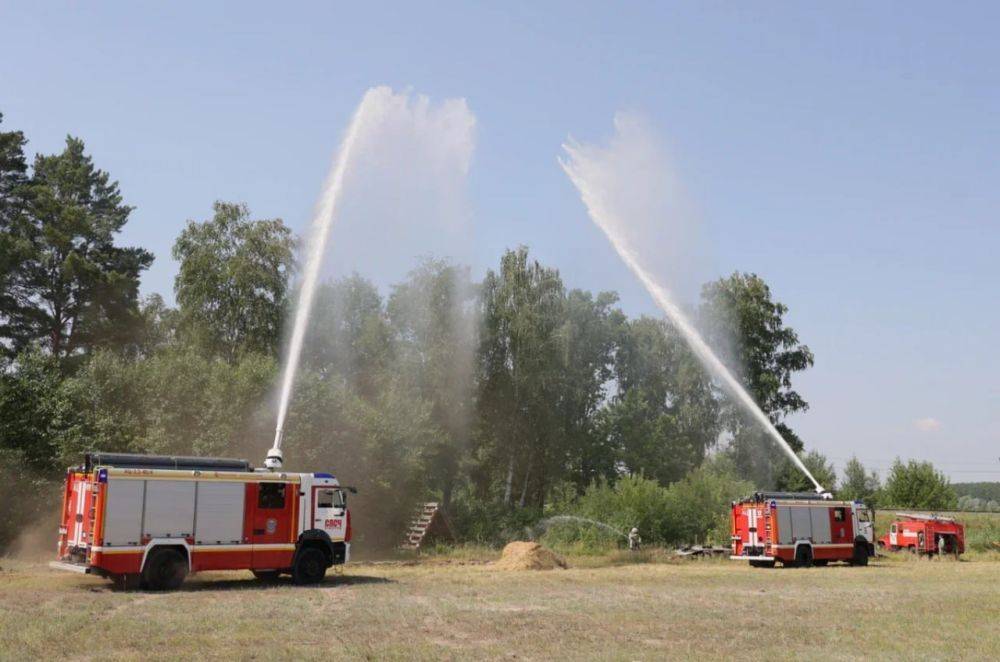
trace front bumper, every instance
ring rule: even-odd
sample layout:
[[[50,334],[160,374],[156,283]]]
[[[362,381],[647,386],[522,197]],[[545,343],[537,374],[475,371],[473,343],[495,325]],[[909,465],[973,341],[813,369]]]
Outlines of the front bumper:
[[[752,561],[776,561],[777,559],[772,556],[745,556],[731,555],[729,560]]]

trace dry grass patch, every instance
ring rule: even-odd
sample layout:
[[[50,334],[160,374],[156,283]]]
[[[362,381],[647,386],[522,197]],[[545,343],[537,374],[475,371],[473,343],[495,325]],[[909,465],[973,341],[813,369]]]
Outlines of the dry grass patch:
[[[74,657],[109,659],[175,659],[192,656],[209,659],[317,659],[335,656],[357,659],[457,659],[515,657],[531,659],[651,659],[703,657],[744,657],[748,650],[761,657],[820,657],[828,659],[1000,658],[1000,562],[877,563],[867,568],[832,567],[803,570],[755,570],[737,562],[648,563],[581,567],[571,558],[569,570],[554,572],[498,572],[486,564],[399,563],[357,564],[317,588],[299,588],[286,583],[263,585],[246,573],[206,573],[173,594],[115,592],[103,579],[52,572],[40,564],[0,561],[0,658]]]

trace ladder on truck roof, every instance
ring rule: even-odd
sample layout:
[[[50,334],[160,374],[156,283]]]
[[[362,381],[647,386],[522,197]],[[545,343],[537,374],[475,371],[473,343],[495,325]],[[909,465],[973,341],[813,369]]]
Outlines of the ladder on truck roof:
[[[913,520],[922,521],[936,521],[952,523],[956,522],[955,518],[936,515],[934,514],[911,513],[897,512],[897,516]]]
[[[428,502],[423,504],[416,511],[408,529],[400,546],[403,549],[418,551],[428,536],[454,538],[451,527],[438,502]]]

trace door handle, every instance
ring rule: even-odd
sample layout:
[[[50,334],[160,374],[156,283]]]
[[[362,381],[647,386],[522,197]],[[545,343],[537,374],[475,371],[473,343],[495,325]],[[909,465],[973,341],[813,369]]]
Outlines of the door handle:
[[[256,535],[261,535],[265,534],[265,529],[253,529],[253,534]]]

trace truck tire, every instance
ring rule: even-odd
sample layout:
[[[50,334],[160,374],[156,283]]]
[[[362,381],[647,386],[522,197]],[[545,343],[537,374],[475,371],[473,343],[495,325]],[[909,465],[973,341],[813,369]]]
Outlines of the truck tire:
[[[301,585],[319,583],[324,579],[327,567],[326,555],[317,547],[305,547],[298,554],[292,569],[292,576],[294,583]]]
[[[854,549],[854,550],[850,564],[859,567],[867,566],[869,561],[869,551],[866,545],[861,543],[856,543]]]
[[[796,548],[795,553],[794,567],[801,568],[811,567],[813,564],[813,556],[811,547],[808,545],[801,545]]]
[[[142,581],[145,588],[155,591],[170,590],[175,590],[183,583],[188,570],[186,561],[182,554],[175,549],[167,548],[159,548],[150,553],[142,573]]]

